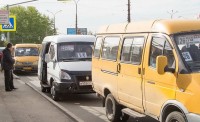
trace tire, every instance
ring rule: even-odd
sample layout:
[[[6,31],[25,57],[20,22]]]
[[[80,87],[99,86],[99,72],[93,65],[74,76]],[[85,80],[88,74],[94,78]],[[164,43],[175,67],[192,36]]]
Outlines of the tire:
[[[183,114],[177,111],[173,111],[175,112],[171,112],[167,117],[165,122],[186,122],[186,120]]]
[[[122,114],[121,109],[122,111],[122,106],[118,104],[112,95],[113,94],[108,94],[105,101],[106,115],[109,121],[114,122],[118,122],[122,121],[124,122],[128,120],[129,118],[129,116],[125,114]]]
[[[51,91],[52,98],[54,101],[58,101],[59,99],[59,93],[55,90],[55,86],[53,85],[52,84]]]
[[[46,88],[41,85],[41,90],[42,92],[46,92]]]

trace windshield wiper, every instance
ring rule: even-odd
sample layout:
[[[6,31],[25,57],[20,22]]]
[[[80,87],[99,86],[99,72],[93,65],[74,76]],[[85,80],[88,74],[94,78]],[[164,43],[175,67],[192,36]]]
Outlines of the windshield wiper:
[[[59,60],[66,62],[77,61],[77,58],[66,58],[62,59]]]
[[[80,61],[93,60],[90,58],[68,58],[64,59],[59,59],[62,61],[68,62],[75,61]]]
[[[84,61],[88,60],[92,60],[92,58],[79,58],[79,60]]]

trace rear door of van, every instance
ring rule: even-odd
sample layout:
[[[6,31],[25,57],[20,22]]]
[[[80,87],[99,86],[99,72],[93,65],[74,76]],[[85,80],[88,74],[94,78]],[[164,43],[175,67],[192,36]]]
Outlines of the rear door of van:
[[[118,74],[117,70],[118,60],[118,54],[119,50],[118,50],[121,38],[117,35],[113,35],[111,36],[107,36],[104,38],[102,46],[101,59],[99,62],[99,67],[101,71],[100,76],[101,76],[101,80],[104,80],[104,86],[101,88],[105,88],[109,89],[114,97],[117,97],[117,80]]]

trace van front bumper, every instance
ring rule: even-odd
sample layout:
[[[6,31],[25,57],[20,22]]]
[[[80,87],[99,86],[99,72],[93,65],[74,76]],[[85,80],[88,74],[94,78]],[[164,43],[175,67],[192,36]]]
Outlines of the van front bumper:
[[[188,113],[187,115],[186,113],[186,116],[188,120],[188,122],[200,122],[200,115],[192,113]]]
[[[37,65],[27,66],[19,65],[15,65],[14,67],[14,71],[28,71],[37,72],[38,70],[38,66]]]
[[[54,82],[55,90],[60,93],[94,93],[93,88],[92,90],[92,85],[82,86],[77,85],[75,82],[69,81],[67,82],[62,82],[60,83]]]

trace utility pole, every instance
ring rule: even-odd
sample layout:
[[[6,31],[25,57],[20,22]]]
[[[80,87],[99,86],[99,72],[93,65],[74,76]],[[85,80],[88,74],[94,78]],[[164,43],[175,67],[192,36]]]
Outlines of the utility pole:
[[[172,9],[171,12],[167,12],[170,14],[171,18],[172,19],[173,19],[173,15],[179,12],[177,11],[174,12]]]
[[[79,0],[74,0],[74,2],[76,6],[76,11],[75,24],[76,36],[78,33],[78,20],[77,9]]]
[[[131,22],[131,18],[130,7],[130,0],[128,0],[128,18],[127,19],[129,24]]]
[[[56,31],[55,22],[55,18],[56,14],[62,11],[63,10],[60,10],[54,13],[48,10],[46,11],[50,13],[53,15],[54,23],[54,35],[56,35]]]
[[[10,42],[10,32],[7,32],[7,41]],[[7,9],[9,12],[9,5],[7,5]],[[9,24],[9,23],[8,22],[8,24]]]

